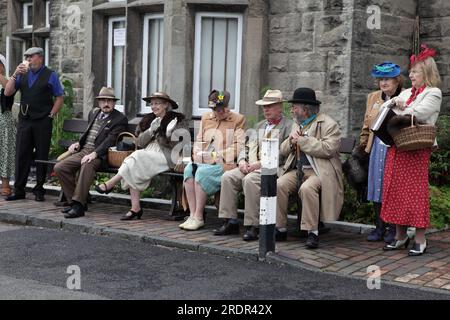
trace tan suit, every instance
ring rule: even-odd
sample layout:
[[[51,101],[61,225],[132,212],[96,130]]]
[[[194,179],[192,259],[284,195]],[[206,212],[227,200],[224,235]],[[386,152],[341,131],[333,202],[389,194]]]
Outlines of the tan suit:
[[[339,156],[339,151],[341,136],[338,124],[330,116],[320,113],[306,132],[308,136],[303,136],[298,139],[297,147],[306,154],[312,168],[304,170],[304,180],[298,192],[302,202],[302,213],[301,230],[318,230],[319,215],[322,221],[334,221],[338,219],[342,207],[344,196],[341,162]],[[282,171],[282,175],[277,181],[277,228],[286,228],[288,200],[289,193],[296,192],[297,185],[296,170],[291,169],[296,161],[296,155],[291,149],[289,139],[281,144],[280,155],[289,155]],[[292,131],[299,130],[299,126],[294,123]]]
[[[237,218],[237,199],[239,191],[244,190],[245,202],[244,226],[259,226],[259,220],[260,192],[261,174],[261,170],[256,170],[247,174],[242,173],[238,167],[224,173],[221,179],[221,198],[219,210],[219,218]],[[282,121],[269,132],[265,135],[266,120],[259,122],[255,127],[253,133],[249,138],[248,147],[248,157],[247,159],[245,149],[241,151],[238,158],[238,162],[245,159],[249,164],[254,164],[260,161],[261,144],[263,136],[270,136],[272,138],[278,138],[280,145],[284,140],[288,138],[293,123],[292,120],[283,117]],[[280,163],[284,163],[284,158],[280,156]]]

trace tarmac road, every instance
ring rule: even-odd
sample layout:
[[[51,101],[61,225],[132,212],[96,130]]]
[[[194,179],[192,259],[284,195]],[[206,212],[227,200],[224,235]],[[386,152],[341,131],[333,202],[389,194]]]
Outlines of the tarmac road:
[[[368,290],[366,281],[301,269],[290,266],[243,260],[210,254],[151,245],[137,242],[49,229],[7,225],[0,222],[0,299],[127,299],[236,300],[259,299],[266,300],[379,299],[439,299],[450,300],[450,295],[436,291],[420,289],[381,283],[381,289]],[[80,277],[76,279],[77,271],[68,270],[69,266],[79,267]],[[81,290],[70,290],[66,287],[68,283],[73,286],[80,285]]]

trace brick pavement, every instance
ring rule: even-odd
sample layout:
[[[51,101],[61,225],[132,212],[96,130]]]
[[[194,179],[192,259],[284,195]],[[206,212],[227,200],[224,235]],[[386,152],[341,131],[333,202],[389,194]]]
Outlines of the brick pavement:
[[[171,221],[167,219],[167,212],[145,208],[142,220],[120,221],[120,217],[128,210],[128,206],[99,202],[91,204],[85,217],[74,219],[64,219],[59,207],[52,205],[57,198],[48,194],[46,202],[39,203],[29,199],[11,202],[0,200],[0,221],[17,223],[108,235],[118,234],[124,238],[144,241],[147,235],[156,244],[181,246],[181,247],[225,254],[232,252],[243,257],[257,258],[258,250],[258,242],[245,242],[236,236],[225,236],[219,237],[212,235],[212,229],[219,226],[221,222],[217,217],[210,214],[206,217],[206,227],[196,231],[185,231],[178,228],[179,221]],[[426,287],[444,289],[450,291],[450,230],[433,233],[427,236],[429,246],[425,255],[417,257],[408,257],[406,250],[386,252],[381,249],[383,243],[368,243],[364,235],[334,230],[330,232],[320,237],[320,247],[316,250],[307,250],[304,245],[305,240],[289,235],[288,242],[276,243],[276,254],[285,261],[295,261],[313,268],[333,273],[349,275],[367,279],[367,266],[378,265],[384,280]],[[294,229],[294,220],[290,228]]]

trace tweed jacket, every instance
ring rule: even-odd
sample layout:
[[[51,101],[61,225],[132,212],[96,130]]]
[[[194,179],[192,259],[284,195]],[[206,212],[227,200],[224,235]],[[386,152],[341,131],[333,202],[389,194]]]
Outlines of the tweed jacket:
[[[102,160],[102,165],[106,164],[107,153],[109,148],[115,145],[117,137],[120,133],[126,131],[127,126],[128,122],[127,117],[120,112],[114,109],[100,128],[94,142],[95,148],[96,156]],[[88,134],[94,122],[101,110],[100,108],[95,108],[88,114],[88,126],[86,130],[82,135],[79,141],[81,149],[85,145]]]

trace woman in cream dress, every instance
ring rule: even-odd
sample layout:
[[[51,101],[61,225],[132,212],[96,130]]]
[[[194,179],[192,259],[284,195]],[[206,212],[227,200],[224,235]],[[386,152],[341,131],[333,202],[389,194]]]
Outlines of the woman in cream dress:
[[[131,220],[134,218],[140,219],[143,212],[140,206],[140,192],[144,191],[149,185],[153,177],[160,173],[168,170],[174,167],[178,160],[179,155],[175,155],[175,159],[172,158],[172,149],[178,142],[171,139],[172,135],[176,130],[183,129],[188,130],[184,114],[178,113],[171,110],[178,108],[177,103],[172,100],[167,94],[160,92],[156,92],[150,96],[142,99],[150,103],[153,112],[144,116],[137,127],[136,134],[138,137],[138,144],[141,149],[134,152],[124,160],[116,175],[106,182],[96,186],[96,190],[100,193],[109,193],[114,186],[121,181],[121,185],[123,189],[130,189],[131,203],[131,209],[120,220]]]

